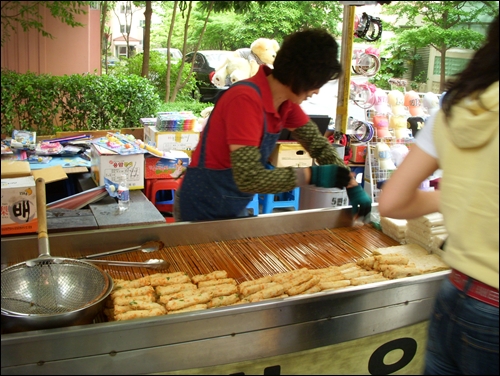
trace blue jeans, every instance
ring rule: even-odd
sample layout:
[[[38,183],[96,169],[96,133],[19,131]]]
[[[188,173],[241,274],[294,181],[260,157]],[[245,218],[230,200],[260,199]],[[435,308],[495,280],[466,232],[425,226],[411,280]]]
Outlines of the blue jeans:
[[[499,375],[499,309],[467,296],[452,285],[446,277],[437,296],[429,326],[428,340],[425,358],[425,375],[459,375],[463,374],[490,375]]]

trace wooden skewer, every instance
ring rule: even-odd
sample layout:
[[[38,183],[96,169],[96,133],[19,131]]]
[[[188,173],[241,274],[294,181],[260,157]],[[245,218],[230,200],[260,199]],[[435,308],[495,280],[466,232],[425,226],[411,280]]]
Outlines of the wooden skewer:
[[[258,278],[305,267],[315,269],[352,262],[371,255],[377,248],[399,245],[399,243],[386,235],[370,226],[363,227],[324,229],[305,232],[248,238],[191,245],[169,246],[158,251],[162,258],[170,262],[172,271],[180,271],[185,272],[192,276],[198,274],[204,274],[217,270],[226,270],[229,277],[241,281]],[[105,270],[114,278],[126,279],[130,280],[140,278],[146,275],[157,273],[153,270],[107,266]],[[141,253],[130,253],[119,255],[109,256],[116,260],[145,261],[144,257],[148,256]]]

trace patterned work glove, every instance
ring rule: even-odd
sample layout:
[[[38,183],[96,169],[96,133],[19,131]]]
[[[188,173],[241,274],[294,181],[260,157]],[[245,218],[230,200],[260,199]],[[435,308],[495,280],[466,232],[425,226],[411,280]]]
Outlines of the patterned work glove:
[[[335,165],[324,165],[316,166],[312,165],[311,168],[311,177],[310,184],[314,184],[318,187],[327,188],[339,188],[341,189],[347,186],[351,178],[349,169],[345,168]]]
[[[354,216],[357,215],[361,217],[367,216],[371,211],[371,206],[372,202],[370,198],[361,186],[357,185],[358,186],[346,189],[347,193],[350,203],[352,207],[352,212]]]

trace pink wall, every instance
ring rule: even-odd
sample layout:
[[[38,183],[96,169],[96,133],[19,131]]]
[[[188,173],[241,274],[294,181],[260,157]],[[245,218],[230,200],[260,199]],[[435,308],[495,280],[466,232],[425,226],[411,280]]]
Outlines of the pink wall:
[[[20,26],[16,32],[11,32],[10,38],[1,49],[1,67],[21,73],[32,72],[40,74],[45,73],[58,76],[84,73],[96,71],[101,74],[99,33],[100,23],[100,11],[88,8],[86,15],[76,15],[76,20],[85,25],[81,27],[71,27],[52,17],[50,13],[45,7],[41,7],[41,13],[43,17],[45,30],[54,36],[54,40],[44,36],[34,30],[24,32]]]

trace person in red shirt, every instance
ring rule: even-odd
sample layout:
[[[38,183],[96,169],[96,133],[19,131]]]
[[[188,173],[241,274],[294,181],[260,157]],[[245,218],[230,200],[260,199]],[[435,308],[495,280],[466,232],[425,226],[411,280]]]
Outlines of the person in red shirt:
[[[258,73],[247,80],[238,81],[218,97],[185,174],[181,188],[176,191],[174,215],[176,221],[194,221],[235,218],[248,215],[246,207],[256,193],[269,194],[284,192],[310,184],[328,188],[346,188],[355,215],[364,216],[371,211],[371,200],[358,184],[336,151],[300,107],[304,100],[319,92],[320,88],[330,80],[338,78],[342,71],[338,58],[338,44],[325,29],[309,29],[294,33],[286,37],[276,57],[272,69],[264,65],[260,66]],[[288,129],[296,139],[319,165],[305,168],[290,167],[267,169],[266,164],[283,129]]]

